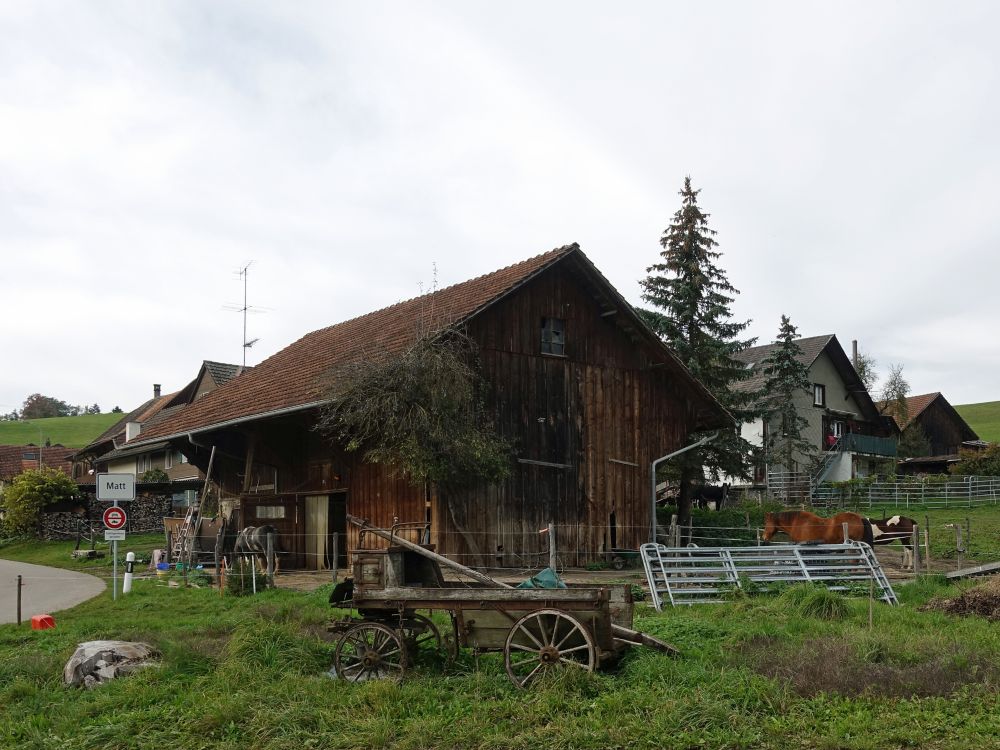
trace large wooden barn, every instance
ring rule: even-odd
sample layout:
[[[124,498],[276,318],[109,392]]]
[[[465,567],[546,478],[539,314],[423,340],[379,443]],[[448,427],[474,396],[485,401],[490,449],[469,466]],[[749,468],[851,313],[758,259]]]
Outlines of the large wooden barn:
[[[241,524],[277,526],[287,555],[282,567],[328,568],[335,533],[342,558],[357,542],[356,530],[345,525],[345,512],[385,526],[397,521],[429,524],[431,540],[440,552],[476,566],[529,566],[541,561],[547,543],[538,531],[553,520],[561,562],[572,566],[596,559],[612,548],[635,548],[648,539],[650,526],[650,462],[685,445],[689,432],[735,426],[726,412],[650,330],[576,245],[567,246],[465,282],[308,334],[247,372],[143,430],[133,443],[168,441],[205,472],[213,446],[216,452],[210,478],[226,508],[238,509]],[[511,477],[502,483],[449,494],[414,484],[386,466],[365,464],[313,430],[333,368],[373,354],[400,352],[427,330],[461,326],[479,347],[490,407],[499,430],[517,447]]]

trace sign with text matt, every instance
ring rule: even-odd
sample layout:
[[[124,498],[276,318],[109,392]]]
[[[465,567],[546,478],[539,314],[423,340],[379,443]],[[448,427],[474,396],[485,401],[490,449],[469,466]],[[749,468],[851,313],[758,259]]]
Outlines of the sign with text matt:
[[[103,501],[129,501],[135,499],[135,475],[120,473],[98,473],[97,478],[97,499]]]

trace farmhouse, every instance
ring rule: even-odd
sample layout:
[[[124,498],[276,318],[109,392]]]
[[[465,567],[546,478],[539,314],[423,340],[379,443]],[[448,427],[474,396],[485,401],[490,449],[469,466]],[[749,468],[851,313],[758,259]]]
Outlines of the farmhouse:
[[[577,565],[617,547],[635,547],[650,537],[650,462],[684,446],[691,431],[735,427],[727,413],[643,322],[575,244],[545,253],[507,268],[308,334],[250,370],[153,424],[127,445],[169,444],[206,472],[214,449],[210,482],[239,525],[273,525],[280,531],[286,556],[281,566],[329,567],[335,534],[342,563],[347,549],[357,546],[356,529],[346,527],[345,512],[387,527],[395,522],[427,525],[431,542],[443,553],[473,565],[534,565],[547,542],[538,533],[550,521],[556,524],[561,560]],[[370,356],[399,354],[427,332],[448,328],[464,329],[478,348],[490,408],[499,431],[515,446],[510,479],[495,485],[480,485],[459,492],[415,485],[392,467],[361,462],[356,454],[331,444],[313,429],[335,368]]]
[[[798,360],[808,367],[811,389],[798,395],[795,403],[798,413],[807,420],[808,426],[803,431],[803,438],[815,447],[815,456],[804,456],[789,468],[770,461],[765,448],[769,434],[779,427],[760,418],[741,427],[744,438],[761,449],[761,458],[754,477],[756,483],[789,482],[815,487],[822,481],[841,481],[876,473],[880,462],[896,456],[897,431],[893,422],[880,414],[836,336],[832,334],[796,339],[802,353]],[[763,364],[779,344],[768,344],[749,348],[736,356],[752,371],[750,377],[739,385],[743,389],[757,391],[767,382]]]

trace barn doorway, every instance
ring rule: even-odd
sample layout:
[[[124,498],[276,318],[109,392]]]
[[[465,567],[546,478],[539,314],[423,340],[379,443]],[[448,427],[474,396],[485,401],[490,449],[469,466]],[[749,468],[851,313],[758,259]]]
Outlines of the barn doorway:
[[[337,542],[338,568],[345,568],[347,559],[346,542],[346,492],[305,496],[305,536],[306,568],[313,570],[327,570],[333,567],[334,538]]]

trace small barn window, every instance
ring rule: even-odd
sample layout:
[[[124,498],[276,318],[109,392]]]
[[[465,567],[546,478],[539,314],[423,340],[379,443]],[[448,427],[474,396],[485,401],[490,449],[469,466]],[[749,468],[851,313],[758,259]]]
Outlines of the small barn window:
[[[565,355],[565,343],[564,320],[557,318],[547,318],[542,318],[541,325],[541,352],[545,354],[561,355]]]
[[[282,505],[261,505],[255,507],[255,516],[257,520],[266,519],[284,519],[286,508]]]
[[[825,385],[816,383],[814,386],[814,406],[826,406],[825,391]]]

